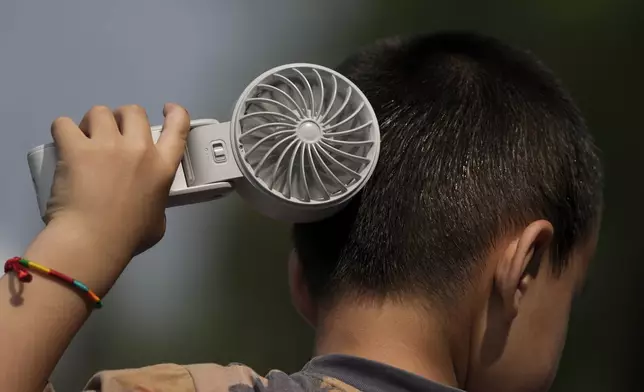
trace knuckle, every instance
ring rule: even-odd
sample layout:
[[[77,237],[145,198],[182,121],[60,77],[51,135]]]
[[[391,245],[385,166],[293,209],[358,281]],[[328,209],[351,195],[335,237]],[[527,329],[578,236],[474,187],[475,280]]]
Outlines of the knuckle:
[[[111,114],[112,113],[110,108],[104,105],[96,105],[91,108],[88,113],[91,116],[99,115],[103,115],[107,113]]]
[[[52,121],[51,126],[52,131],[57,130],[58,130],[67,126],[72,120],[68,117],[58,117]]]
[[[101,143],[97,145],[97,147],[104,150],[113,152],[119,150],[119,144],[116,140],[112,139],[109,139],[101,141]]]
[[[52,126],[61,125],[72,120],[68,117],[64,116],[59,116],[52,121]]]
[[[149,150],[149,146],[142,142],[130,141],[129,141],[126,146],[127,146],[129,152],[130,152],[137,156],[141,156],[145,155],[148,151]]]
[[[132,140],[128,140],[127,142],[120,144],[121,153],[126,159],[139,162],[150,158],[150,147],[145,143],[137,141]]]
[[[88,159],[89,159],[94,156],[97,152],[97,150],[93,143],[83,143],[75,147],[75,149],[74,156],[78,157],[82,157],[83,160]]]
[[[126,105],[121,108],[123,113],[131,114],[136,115],[145,115],[146,113],[145,109],[141,106],[137,104],[132,104],[130,105]]]
[[[99,143],[85,143],[85,147],[84,145],[83,148],[79,148],[77,152],[80,160],[90,162],[100,161],[107,160],[118,160],[119,152],[116,144],[111,141],[106,140]]]

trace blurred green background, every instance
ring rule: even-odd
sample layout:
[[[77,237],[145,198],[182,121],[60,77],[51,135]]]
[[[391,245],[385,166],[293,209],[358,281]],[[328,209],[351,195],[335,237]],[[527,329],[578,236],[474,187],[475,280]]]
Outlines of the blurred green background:
[[[151,121],[160,124],[162,103],[171,99],[187,106],[194,118],[213,117],[226,121],[236,98],[248,82],[268,68],[295,60],[332,66],[361,46],[384,36],[450,29],[480,31],[533,51],[560,76],[583,110],[602,151],[607,173],[606,209],[597,258],[592,265],[588,289],[574,310],[569,339],[553,391],[596,391],[633,390],[642,367],[639,354],[643,348],[644,312],[638,284],[644,271],[643,211],[644,187],[640,184],[644,162],[641,118],[644,86],[644,2],[632,0],[546,0],[537,2],[457,0],[447,2],[427,1],[283,0],[265,1],[153,0],[96,2],[84,0],[36,1],[4,0],[0,5],[0,115],[5,124],[1,153],[11,164],[0,167],[2,184],[12,183],[18,191],[6,194],[2,207],[1,248],[7,257],[21,252],[40,227],[24,155],[27,149],[47,141],[49,121],[62,114],[79,119],[91,105],[137,103],[149,108]],[[312,334],[289,306],[285,260],[289,250],[288,228],[256,214],[234,195],[215,203],[172,209],[168,214],[168,233],[162,243],[133,262],[106,300],[106,308],[95,314],[75,340],[52,377],[60,391],[79,390],[92,373],[100,369],[134,367],[163,362],[243,362],[262,372],[275,368],[294,372],[311,356]]]

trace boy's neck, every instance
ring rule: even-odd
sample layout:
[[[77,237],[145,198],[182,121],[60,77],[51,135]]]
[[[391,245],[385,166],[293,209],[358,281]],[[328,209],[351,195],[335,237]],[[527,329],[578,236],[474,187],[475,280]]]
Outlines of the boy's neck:
[[[387,364],[413,373],[442,384],[456,387],[459,383],[459,366],[466,358],[461,351],[468,346],[467,332],[457,334],[443,322],[428,316],[426,308],[421,310],[417,307],[409,308],[386,302],[382,304],[358,305],[338,305],[324,315],[317,329],[316,348],[316,355],[335,354],[342,354],[355,356]],[[464,337],[462,341],[454,341],[454,335]]]

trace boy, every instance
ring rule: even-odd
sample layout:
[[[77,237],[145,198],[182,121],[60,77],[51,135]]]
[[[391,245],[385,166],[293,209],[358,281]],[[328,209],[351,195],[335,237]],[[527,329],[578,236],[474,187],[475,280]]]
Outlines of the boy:
[[[190,365],[161,365],[137,370],[102,372],[91,380],[86,390],[114,391],[495,391],[547,391],[554,377],[564,343],[572,299],[580,289],[595,247],[602,208],[601,169],[591,138],[577,108],[549,71],[528,55],[489,38],[471,34],[449,33],[383,41],[349,58],[338,69],[362,89],[378,114],[382,135],[382,150],[376,171],[364,190],[341,212],[325,221],[293,226],[295,248],[288,267],[293,302],[298,311],[316,330],[316,357],[294,376],[275,370],[263,378],[244,366]],[[168,104],[164,135],[155,147],[149,139],[149,125],[142,109],[127,106],[112,113],[104,108],[92,109],[78,127],[69,120],[58,119],[51,128],[61,153],[61,165],[54,188],[49,224],[24,255],[61,271],[71,271],[103,296],[128,262],[133,251],[153,245],[163,234],[163,207],[171,179],[180,159],[188,121],[185,110]],[[2,278],[0,311],[3,315],[0,346],[5,348],[0,369],[0,390],[25,391],[38,390],[88,313],[79,296],[44,279],[36,279],[24,290],[24,309],[9,306],[7,276]]]

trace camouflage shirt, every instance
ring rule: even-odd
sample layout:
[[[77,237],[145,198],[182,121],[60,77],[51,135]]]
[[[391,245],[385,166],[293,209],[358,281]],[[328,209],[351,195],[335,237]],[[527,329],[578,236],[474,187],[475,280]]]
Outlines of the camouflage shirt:
[[[459,390],[438,384],[429,380],[402,370],[380,363],[360,358],[341,355],[329,355],[314,358],[300,371],[291,375],[275,370],[268,373],[265,377],[261,377],[248,367],[241,365],[222,366],[211,364],[185,365],[165,364],[136,369],[108,371],[100,372],[91,379],[85,388],[84,392],[306,392],[401,392],[406,391],[441,392],[458,392]],[[53,386],[48,386],[44,392],[54,392]]]

